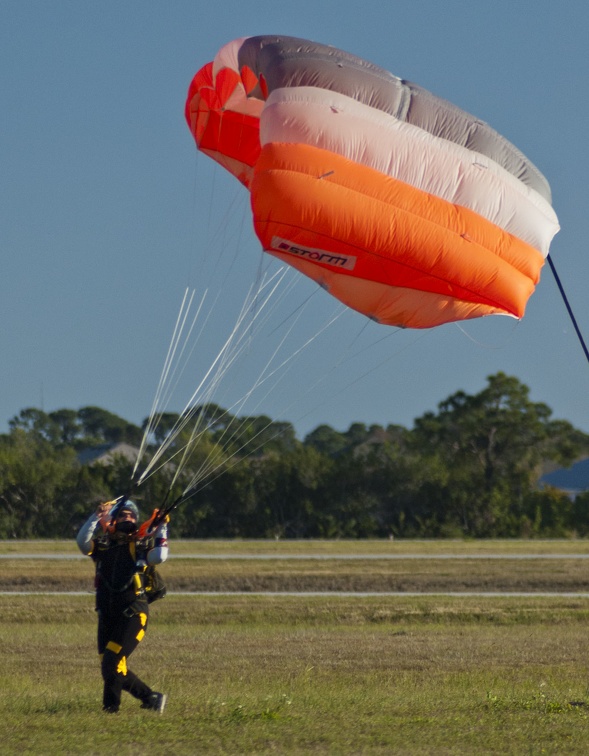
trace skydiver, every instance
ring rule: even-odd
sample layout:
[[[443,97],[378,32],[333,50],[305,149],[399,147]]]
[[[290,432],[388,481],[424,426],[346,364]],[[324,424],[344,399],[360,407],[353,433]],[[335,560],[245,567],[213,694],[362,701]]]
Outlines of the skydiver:
[[[98,650],[101,660],[101,670],[104,683],[103,694],[103,710],[108,713],[118,713],[123,689],[142,702],[141,708],[163,713],[167,698],[165,694],[153,690],[127,667],[128,658],[145,635],[149,617],[148,595],[145,591],[147,568],[164,562],[168,557],[167,522],[161,523],[154,533],[143,539],[137,538],[139,512],[134,502],[128,500],[115,511],[114,519],[108,516],[115,502],[102,503],[83,525],[77,535],[77,544],[83,554],[90,556],[96,565],[96,610],[98,614]]]

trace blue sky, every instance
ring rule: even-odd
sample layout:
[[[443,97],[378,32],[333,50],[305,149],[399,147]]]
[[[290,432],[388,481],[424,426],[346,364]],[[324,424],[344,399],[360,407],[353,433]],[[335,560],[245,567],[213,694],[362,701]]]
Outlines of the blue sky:
[[[149,413],[184,287],[215,290],[217,307],[195,352],[196,365],[186,368],[167,409],[181,410],[224,340],[238,304],[264,261],[248,219],[248,193],[196,149],[182,116],[186,92],[192,76],[223,44],[237,37],[273,33],[303,37],[339,47],[367,59],[442,96],[489,123],[521,149],[548,178],[562,229],[552,244],[552,255],[582,330],[589,339],[589,237],[588,54],[589,6],[575,2],[497,0],[493,3],[425,0],[353,3],[303,0],[293,4],[270,2],[111,2],[6,0],[0,27],[0,246],[3,271],[0,277],[0,433],[23,407],[54,409],[98,405],[139,424]],[[532,400],[548,403],[554,414],[589,432],[589,368],[550,272],[547,267],[522,321],[493,318],[421,332],[386,330],[349,311],[292,361],[293,367],[270,392],[266,387],[245,410],[292,422],[301,437],[322,422],[344,431],[352,422],[412,425],[413,420],[459,389],[476,394],[498,370],[513,375],[530,387]],[[293,323],[291,334],[302,345],[336,310],[337,302],[303,279],[272,324]],[[226,407],[249,389],[269,347],[262,334],[248,350],[249,365],[237,368],[217,400]],[[298,304],[310,300],[304,315],[294,322]]]

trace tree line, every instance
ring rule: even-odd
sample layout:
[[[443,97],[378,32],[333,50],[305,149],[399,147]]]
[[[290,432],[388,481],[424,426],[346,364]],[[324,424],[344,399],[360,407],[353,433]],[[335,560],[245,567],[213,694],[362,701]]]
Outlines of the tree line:
[[[344,433],[322,424],[299,441],[291,423],[274,421],[265,416],[235,417],[217,405],[207,404],[196,413],[207,429],[195,444],[181,480],[171,487],[172,464],[149,477],[134,496],[145,518],[167,496],[178,496],[205,456],[216,455],[220,467],[207,483],[173,513],[172,532],[175,537],[207,538],[558,537],[589,535],[589,492],[572,499],[558,489],[539,487],[539,479],[547,469],[569,465],[589,453],[589,436],[563,420],[554,420],[549,406],[530,401],[529,388],[514,377],[499,373],[488,378],[485,388],[475,395],[457,392],[414,421],[414,426],[352,424]],[[50,413],[27,407],[9,421],[9,432],[0,436],[0,538],[71,538],[96,504],[127,491],[133,465],[121,454],[106,464],[82,464],[82,451],[122,442],[138,447],[148,420],[140,427],[96,406],[78,410],[63,409]],[[149,443],[152,452],[167,438],[179,415],[165,413]],[[192,430],[187,427],[174,443],[181,447]]]

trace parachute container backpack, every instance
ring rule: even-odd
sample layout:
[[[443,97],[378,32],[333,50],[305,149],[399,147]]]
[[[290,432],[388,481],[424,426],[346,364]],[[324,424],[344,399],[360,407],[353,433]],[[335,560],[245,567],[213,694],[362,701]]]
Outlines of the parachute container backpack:
[[[264,249],[311,278],[346,305],[383,324],[413,328],[427,328],[454,321],[501,313],[520,319],[539,279],[551,240],[559,228],[547,180],[521,152],[487,124],[425,90],[359,58],[335,48],[293,37],[259,36],[235,40],[222,48],[213,60],[198,71],[190,85],[185,114],[198,148],[230,171],[250,190],[254,229]]]

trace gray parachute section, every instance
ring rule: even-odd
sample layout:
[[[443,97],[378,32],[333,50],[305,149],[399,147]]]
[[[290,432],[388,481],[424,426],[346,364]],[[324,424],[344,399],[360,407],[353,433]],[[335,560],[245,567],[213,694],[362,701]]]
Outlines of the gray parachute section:
[[[422,129],[432,135],[452,142],[491,159],[551,203],[551,191],[546,178],[526,156],[511,143],[488,125],[449,102],[410,82],[400,79],[384,69],[336,48],[293,37],[273,36],[258,36],[245,39],[238,53],[239,69],[247,65],[259,78],[263,78],[268,94],[277,88],[307,86],[322,88],[340,93]],[[249,96],[265,98],[258,85]]]

